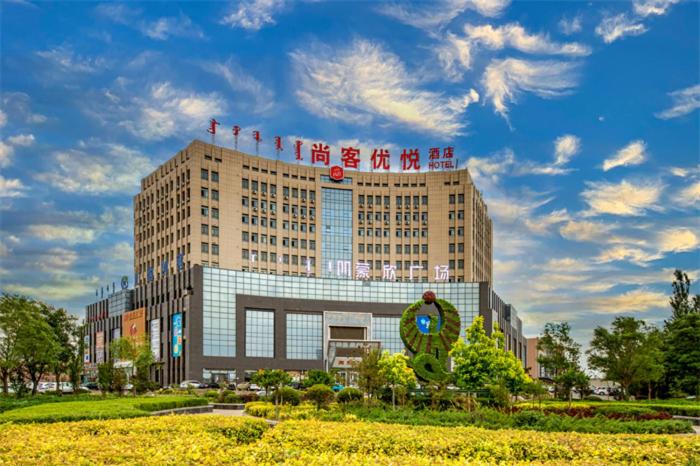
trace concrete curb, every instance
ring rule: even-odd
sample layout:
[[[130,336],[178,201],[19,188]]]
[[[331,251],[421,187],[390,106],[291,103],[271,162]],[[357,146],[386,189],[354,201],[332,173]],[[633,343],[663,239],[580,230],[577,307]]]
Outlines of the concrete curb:
[[[690,421],[693,425],[700,426],[700,417],[683,416],[679,415],[675,415],[674,414],[673,419]]]
[[[244,404],[232,403],[212,403],[213,409],[230,410],[244,410],[245,405]]]
[[[152,412],[151,415],[154,416],[158,416],[176,414],[174,415],[183,414],[192,414],[209,413],[213,412],[213,405],[204,405],[202,406],[197,406],[178,408],[166,410]]]

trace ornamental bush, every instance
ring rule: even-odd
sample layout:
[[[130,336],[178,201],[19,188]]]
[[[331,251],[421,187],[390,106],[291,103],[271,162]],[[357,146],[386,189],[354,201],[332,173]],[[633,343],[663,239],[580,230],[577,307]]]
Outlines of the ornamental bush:
[[[327,407],[334,398],[335,395],[331,388],[326,385],[318,384],[311,387],[306,391],[305,396],[306,399],[314,403],[318,411],[319,409]]]
[[[352,387],[346,387],[337,393],[336,398],[339,403],[348,404],[348,403],[361,401],[363,398],[363,394],[359,389]]]
[[[293,388],[284,386],[280,388],[273,393],[273,399],[279,395],[279,400],[281,404],[288,404],[294,406],[299,405],[301,398],[300,392]]]

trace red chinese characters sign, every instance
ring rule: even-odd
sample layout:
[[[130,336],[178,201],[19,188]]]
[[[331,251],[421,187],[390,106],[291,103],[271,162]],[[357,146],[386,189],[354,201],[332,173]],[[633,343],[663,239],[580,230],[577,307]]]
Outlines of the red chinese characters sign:
[[[429,151],[429,155],[428,170],[450,170],[456,168],[454,160],[454,147],[445,147],[442,152],[442,156],[439,148],[431,148]]]

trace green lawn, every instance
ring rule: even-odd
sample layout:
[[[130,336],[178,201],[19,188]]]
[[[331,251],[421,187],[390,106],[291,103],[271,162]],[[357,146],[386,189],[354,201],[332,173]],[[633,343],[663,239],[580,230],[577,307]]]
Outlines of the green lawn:
[[[622,409],[636,407],[668,412],[668,414],[700,417],[700,402],[696,401],[682,399],[678,400],[671,399],[669,400],[647,400],[625,401],[572,401],[572,407],[598,407],[603,406],[611,408],[618,407]],[[547,400],[542,403],[543,407],[561,408],[564,409],[570,405],[565,401],[553,401]],[[534,402],[524,402],[517,405],[521,406],[538,408],[540,403]]]
[[[189,406],[199,406],[208,404],[208,399],[184,395],[176,396],[135,397],[81,399],[77,401],[51,402],[8,410],[0,414],[0,424],[8,422],[21,423],[43,423],[97,419],[131,418],[149,415],[153,411],[177,408]]]
[[[57,395],[53,393],[47,393],[43,394],[38,394],[34,396],[26,396],[21,398],[17,398],[13,395],[4,396],[0,394],[0,413],[10,410],[47,403],[64,402],[77,401],[94,400],[99,399],[99,395],[90,393],[78,394],[69,394]]]

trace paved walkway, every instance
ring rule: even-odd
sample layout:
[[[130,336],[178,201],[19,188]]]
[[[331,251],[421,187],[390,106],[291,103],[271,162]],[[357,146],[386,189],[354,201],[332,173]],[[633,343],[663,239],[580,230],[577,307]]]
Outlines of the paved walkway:
[[[245,414],[243,410],[239,410],[219,409],[215,409],[211,412],[214,414],[217,414],[225,416],[232,416],[236,417],[247,416],[249,415]]]

